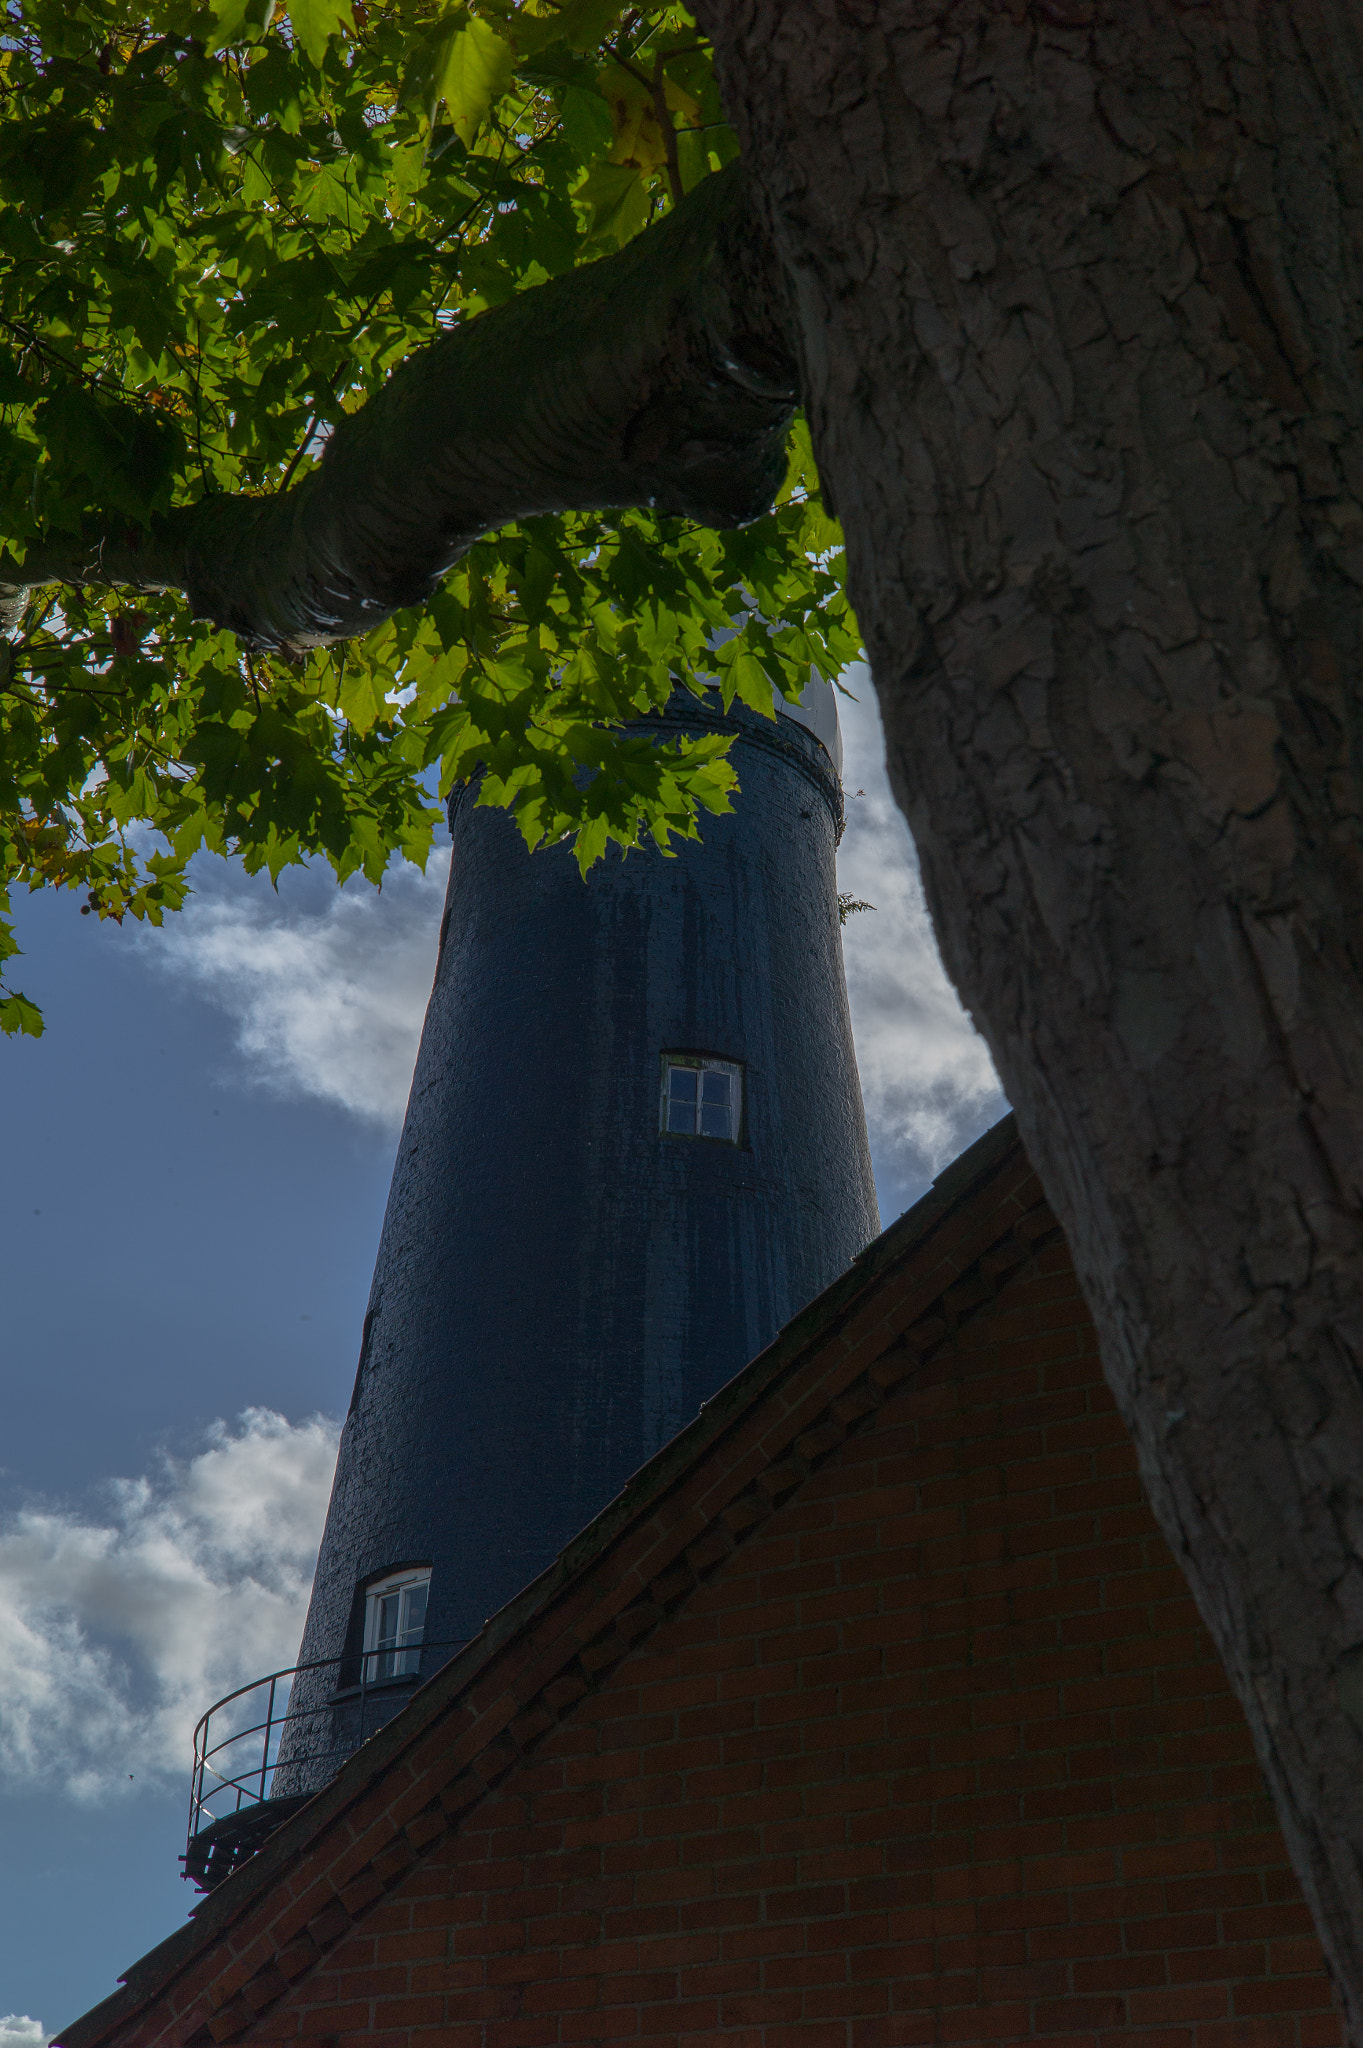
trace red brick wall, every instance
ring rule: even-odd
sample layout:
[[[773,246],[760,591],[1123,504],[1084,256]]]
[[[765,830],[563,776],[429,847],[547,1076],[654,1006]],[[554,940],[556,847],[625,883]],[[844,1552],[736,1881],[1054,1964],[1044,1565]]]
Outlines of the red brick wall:
[[[562,2043],[728,2043],[742,2048],[879,2048],[919,2042],[1001,2043],[1043,2038],[1059,2047],[1320,2048],[1342,2039],[1308,1919],[1263,1793],[1244,1724],[1139,1489],[1064,1250],[1053,1248],[879,1412],[573,1713],[260,2022],[253,2040],[362,2036],[387,2048],[535,2048]]]

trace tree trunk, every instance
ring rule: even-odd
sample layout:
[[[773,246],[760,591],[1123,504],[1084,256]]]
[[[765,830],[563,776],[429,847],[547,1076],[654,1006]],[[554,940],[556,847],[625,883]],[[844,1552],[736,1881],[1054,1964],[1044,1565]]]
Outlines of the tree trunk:
[[[891,776],[916,838],[947,967],[984,1033],[1076,1259],[1153,1503],[1230,1670],[1347,2007],[1352,2038],[1363,2042],[1363,875],[1360,860],[1360,586],[1363,582],[1363,67],[1358,9],[1330,1],[906,0],[708,0],[724,86],[794,294],[815,450],[847,532],[853,590],[884,715]]]

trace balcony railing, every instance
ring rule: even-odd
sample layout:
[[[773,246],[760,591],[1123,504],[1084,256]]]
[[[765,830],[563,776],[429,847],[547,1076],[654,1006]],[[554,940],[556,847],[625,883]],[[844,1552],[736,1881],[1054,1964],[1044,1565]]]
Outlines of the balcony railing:
[[[396,1655],[412,1661],[412,1670],[381,1676],[393,1655],[373,1652],[359,1659],[359,1682],[323,1691],[309,1684],[306,1704],[293,1708],[295,1680],[306,1673],[339,1674],[345,1657],[315,1660],[273,1672],[225,1696],[208,1709],[196,1725],[184,1875],[202,1890],[210,1890],[257,1851],[272,1832],[339,1770],[348,1757],[400,1709],[421,1676],[430,1677],[466,1640],[421,1643]],[[310,1790],[275,1796],[270,1781],[282,1760],[288,1775],[307,1778]]]

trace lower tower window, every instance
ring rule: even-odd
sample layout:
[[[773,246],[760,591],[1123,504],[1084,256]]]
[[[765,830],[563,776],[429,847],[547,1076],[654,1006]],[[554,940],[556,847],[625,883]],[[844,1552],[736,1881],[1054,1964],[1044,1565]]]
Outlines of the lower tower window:
[[[672,1135],[709,1138],[737,1144],[741,1135],[743,1069],[738,1063],[692,1055],[665,1053],[662,1062],[661,1129]]]
[[[366,1683],[417,1675],[420,1662],[420,1645],[424,1635],[430,1578],[430,1568],[416,1568],[388,1576],[366,1589],[363,1672]]]

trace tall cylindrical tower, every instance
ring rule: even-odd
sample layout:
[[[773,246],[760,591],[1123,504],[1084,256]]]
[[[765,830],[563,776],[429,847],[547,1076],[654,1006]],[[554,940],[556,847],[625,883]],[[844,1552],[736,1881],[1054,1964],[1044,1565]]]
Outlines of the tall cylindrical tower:
[[[451,804],[452,859],[437,967],[394,1175],[301,1657],[342,1662],[299,1678],[293,1703],[335,1720],[333,1743],[305,1716],[274,1780],[275,1794],[316,1789],[348,1742],[341,1721],[361,1679],[393,1685],[392,1705],[544,1567],[644,1462],[866,1244],[879,1227],[841,958],[834,860],[842,797],[830,747],[794,719],[720,714],[680,692],[658,728],[733,730],[740,792],[733,815],[705,822],[703,843],[603,860],[582,880],[567,846],[529,855],[510,817],[462,795]],[[831,691],[815,681],[829,745],[836,740]]]

